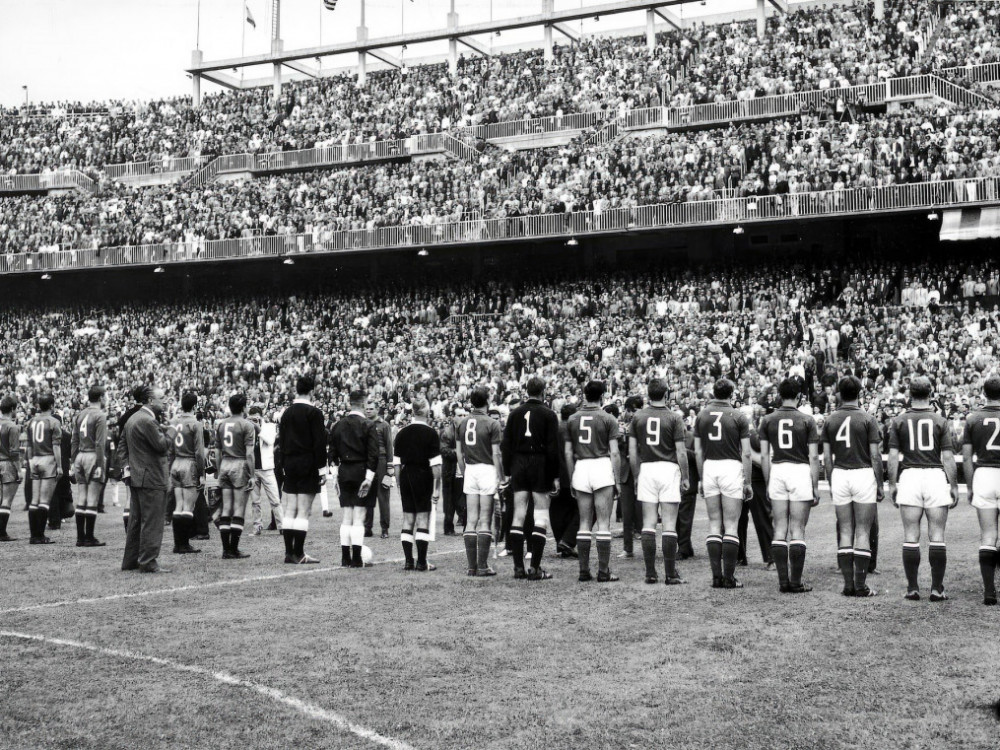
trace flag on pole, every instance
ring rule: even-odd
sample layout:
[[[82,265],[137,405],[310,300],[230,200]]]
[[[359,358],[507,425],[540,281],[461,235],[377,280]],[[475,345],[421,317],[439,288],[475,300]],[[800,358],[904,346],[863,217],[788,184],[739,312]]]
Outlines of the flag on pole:
[[[323,0],[324,7],[330,11],[336,10],[337,0]]]
[[[246,22],[252,26],[255,30],[256,26],[255,20],[250,10],[248,5],[245,4],[246,16]]]

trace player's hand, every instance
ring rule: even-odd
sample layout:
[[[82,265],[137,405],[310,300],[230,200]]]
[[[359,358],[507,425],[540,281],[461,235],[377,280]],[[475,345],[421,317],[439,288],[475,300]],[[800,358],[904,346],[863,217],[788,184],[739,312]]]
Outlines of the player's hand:
[[[438,502],[440,498],[440,490],[435,490],[432,495],[432,503],[436,505]]]
[[[743,487],[743,498],[744,502],[748,502],[752,499],[753,495],[753,489],[751,483],[745,483]]]
[[[617,497],[616,498],[621,496],[621,486],[620,482],[615,482],[614,497]]]
[[[879,486],[877,489],[876,498],[877,503],[882,503],[885,498],[885,492],[883,487]]]
[[[896,508],[899,508],[898,504],[896,500],[896,486],[891,484],[886,486],[885,497],[889,499]]]
[[[973,492],[973,485],[970,483],[967,487],[967,502],[971,505],[973,502],[974,493]]]
[[[92,473],[91,479],[94,481],[101,482],[103,479],[103,472],[101,467],[96,467]]]
[[[814,488],[812,504],[812,507],[817,507],[820,503],[820,498],[818,488]]]
[[[680,484],[680,489],[682,493],[687,492],[690,488],[690,478],[682,478]]]
[[[958,505],[959,501],[959,490],[957,485],[951,487],[950,491],[952,499],[952,503],[950,508],[954,508]]]
[[[326,485],[327,479],[325,475],[321,475],[319,478],[319,484],[321,487],[325,485]]]
[[[69,478],[69,480],[70,484],[74,485],[77,483],[76,476],[71,474]],[[57,480],[61,475],[62,474],[58,473],[57,472],[56,476]]]
[[[361,483],[359,488],[358,493],[360,497],[366,497],[369,493],[371,489],[371,482],[367,480]]]
[[[549,493],[551,496],[555,496],[559,494],[561,490],[561,485],[560,481],[557,477],[553,482],[553,486],[551,492]]]
[[[506,478],[499,481],[498,487],[501,492],[507,490],[510,485],[510,478]]]
[[[390,489],[392,486],[393,478],[387,474],[382,477],[381,484],[382,488],[386,489]]]

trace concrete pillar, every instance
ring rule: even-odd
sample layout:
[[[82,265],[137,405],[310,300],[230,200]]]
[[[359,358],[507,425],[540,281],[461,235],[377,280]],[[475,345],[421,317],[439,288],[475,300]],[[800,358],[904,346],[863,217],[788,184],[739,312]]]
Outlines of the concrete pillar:
[[[282,87],[282,65],[279,63],[273,63],[273,89],[272,93],[275,103],[280,99]],[[283,42],[280,38],[272,40],[271,48],[272,54],[277,54],[283,51]]]
[[[450,75],[454,78],[457,74],[458,52],[458,41],[452,37],[449,41],[448,63]],[[450,12],[447,15],[447,29],[454,29],[458,27],[459,21],[458,13]]]
[[[758,39],[763,39],[766,32],[766,18],[765,14],[766,0],[757,0],[756,17],[756,30]]]
[[[655,53],[656,44],[655,31],[655,14],[653,10],[647,10],[646,15],[646,37],[648,50],[650,54]]]
[[[195,107],[200,106],[201,102],[201,77],[196,73],[192,75],[192,102]],[[200,65],[203,59],[203,54],[201,50],[194,50],[191,57],[192,67]]]
[[[875,0],[874,5],[874,15],[877,20],[884,20],[885,10],[884,4],[884,0]]]
[[[366,52],[362,50],[358,52],[358,64],[357,77],[359,86],[364,86],[366,83]],[[362,42],[367,41],[368,35],[368,31],[366,25],[357,26],[357,38],[358,42]]]
[[[553,31],[551,26],[547,25],[544,28],[544,61],[548,63],[554,59],[553,48]],[[542,0],[542,14],[552,13],[554,9],[554,0]]]

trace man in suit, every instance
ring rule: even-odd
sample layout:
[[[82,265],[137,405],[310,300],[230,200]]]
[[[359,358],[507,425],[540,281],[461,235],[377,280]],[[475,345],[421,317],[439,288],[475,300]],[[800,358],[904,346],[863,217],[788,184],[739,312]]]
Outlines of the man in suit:
[[[376,503],[379,510],[381,532],[381,538],[387,539],[390,526],[390,491],[395,470],[391,463],[393,453],[392,436],[392,428],[384,418],[384,408],[376,408],[370,400],[366,405],[365,411],[367,418],[374,423],[378,440],[378,460],[375,480],[369,493],[365,518],[365,537],[373,536],[374,511]]]
[[[171,427],[158,421],[164,410],[164,391],[147,385],[137,389],[136,394],[140,407],[127,421],[118,448],[119,462],[130,479],[130,511],[122,570],[138,570],[149,573],[168,572],[157,563],[163,538],[166,496],[168,485],[168,457],[173,437]]]

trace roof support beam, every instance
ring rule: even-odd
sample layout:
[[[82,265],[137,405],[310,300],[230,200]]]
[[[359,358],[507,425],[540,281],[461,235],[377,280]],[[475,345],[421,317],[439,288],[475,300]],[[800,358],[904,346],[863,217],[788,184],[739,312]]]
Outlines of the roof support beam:
[[[786,0],[768,0],[769,3],[782,14],[787,14],[788,10],[788,6]]]
[[[456,37],[454,40],[463,45],[485,57],[490,57],[491,55],[490,51],[487,46],[469,37]]]
[[[380,49],[370,49],[366,52],[377,59],[387,64],[396,68],[402,68],[404,62],[400,59],[395,57]]]
[[[683,25],[681,19],[670,11],[664,8],[659,9],[653,9],[653,12],[673,28],[677,30],[681,30]]]
[[[234,77],[229,75],[223,74],[216,71],[206,72],[199,74],[205,79],[229,89],[234,90],[239,90],[243,88],[243,84]]]
[[[554,23],[550,24],[552,28],[558,31],[573,42],[578,43],[580,39],[580,35],[571,29],[564,23]]]
[[[285,61],[283,64],[290,69],[303,74],[311,78],[317,78],[320,74],[319,69],[314,69],[302,63],[294,61]]]

